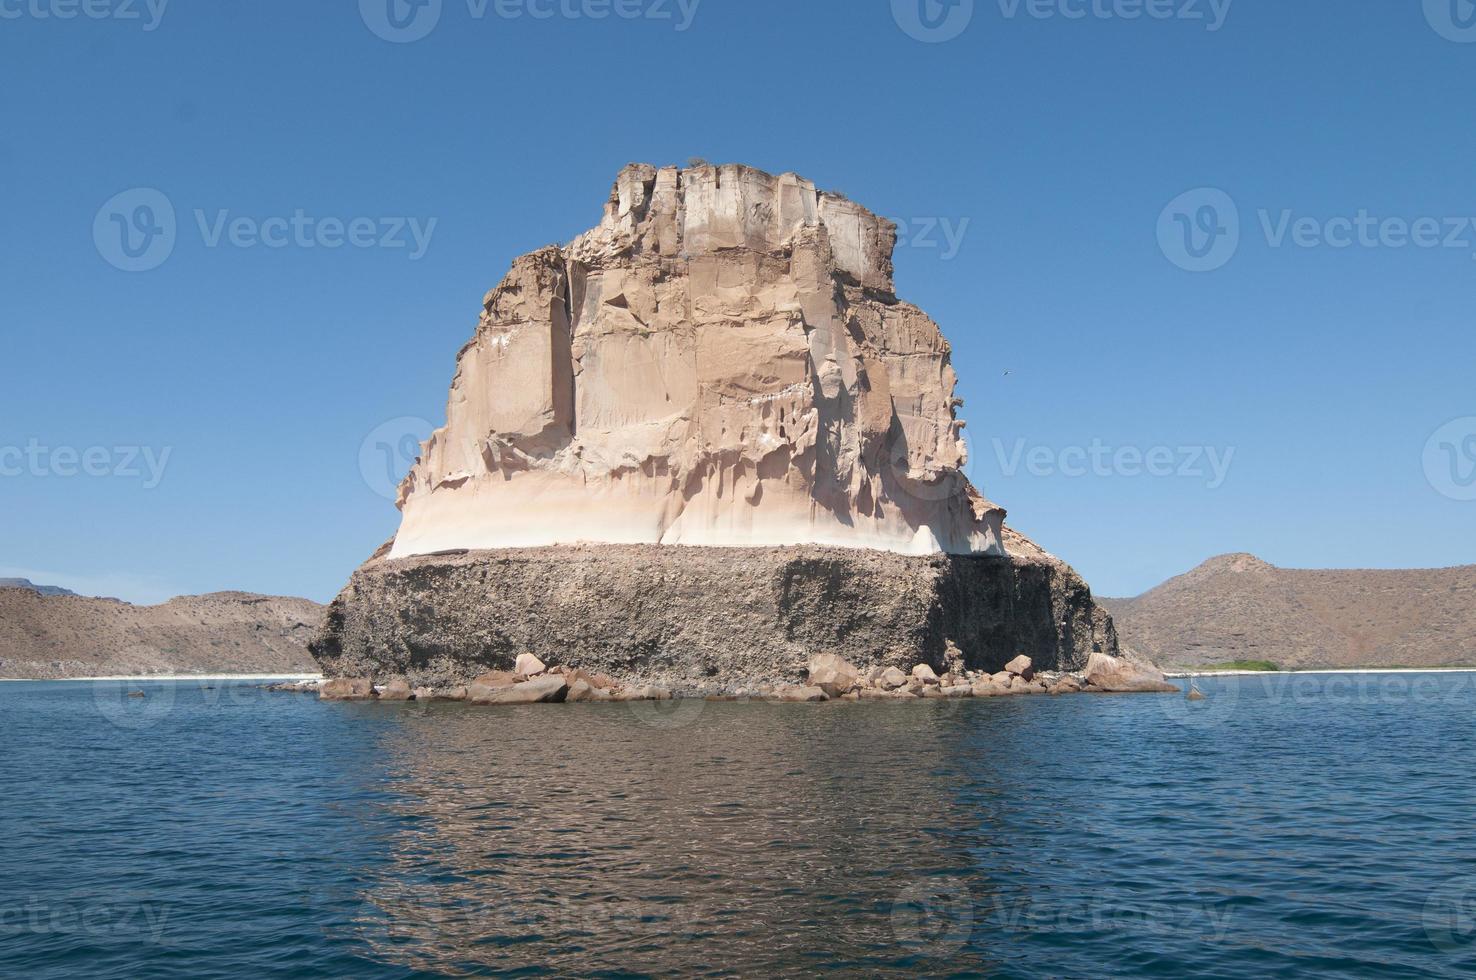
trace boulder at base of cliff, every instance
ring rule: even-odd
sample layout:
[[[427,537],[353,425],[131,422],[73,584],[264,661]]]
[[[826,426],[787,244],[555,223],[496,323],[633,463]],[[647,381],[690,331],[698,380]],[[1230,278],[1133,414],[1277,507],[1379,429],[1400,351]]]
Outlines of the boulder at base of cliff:
[[[407,680],[401,676],[389,680],[379,692],[379,699],[386,701],[409,701],[414,697],[413,692]]]
[[[857,687],[859,683],[859,671],[851,664],[835,654],[823,654],[812,657],[807,668],[810,684],[821,689],[831,698],[839,698]]]
[[[1027,680],[1033,680],[1035,675],[1032,658],[1021,654],[1005,666],[1005,671],[1012,675],[1022,677]]]
[[[1178,692],[1180,688],[1167,682],[1162,672],[1155,668],[1100,653],[1093,653],[1089,659],[1084,673],[1088,684],[1100,690],[1113,693],[1161,693]]]
[[[478,703],[493,705],[520,705],[563,701],[568,691],[568,685],[562,676],[555,675],[537,678],[508,687],[490,691],[485,698],[476,699]]]
[[[371,681],[366,678],[337,678],[325,682],[320,689],[320,700],[369,700],[375,697],[374,689]]]

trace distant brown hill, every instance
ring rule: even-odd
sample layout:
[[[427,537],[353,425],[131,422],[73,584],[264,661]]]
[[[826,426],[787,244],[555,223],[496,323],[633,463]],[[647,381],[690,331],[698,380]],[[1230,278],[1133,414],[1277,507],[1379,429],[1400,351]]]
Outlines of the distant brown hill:
[[[76,593],[60,587],[47,585],[38,585],[25,578],[0,578],[0,588],[24,588],[42,595],[52,596],[57,595],[76,595]]]
[[[1407,666],[1420,667],[1476,665],[1476,566],[1421,570],[1299,570],[1278,568],[1246,553],[1218,557],[1134,599],[1100,599],[1113,615],[1124,642],[1164,667],[1212,665],[1245,660],[1266,660],[1287,668]]]
[[[0,588],[0,678],[31,679],[155,674],[316,673],[318,668],[306,652],[306,643],[323,609],[311,600],[232,593],[177,598],[158,606],[136,606],[114,600],[65,595],[44,595],[25,587]]]

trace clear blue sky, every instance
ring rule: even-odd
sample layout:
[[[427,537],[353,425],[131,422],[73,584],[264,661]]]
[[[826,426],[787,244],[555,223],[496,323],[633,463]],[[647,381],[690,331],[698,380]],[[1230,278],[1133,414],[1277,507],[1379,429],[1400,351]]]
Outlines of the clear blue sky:
[[[232,588],[326,599],[397,525],[397,511],[361,476],[360,445],[382,422],[406,416],[440,422],[456,353],[473,331],[481,300],[515,255],[590,227],[621,164],[705,159],[800,172],[924,233],[929,219],[963,236],[951,250],[942,231],[898,249],[898,290],[935,316],[953,342],[974,448],[973,475],[1022,529],[1078,566],[1101,594],[1134,594],[1217,553],[1246,550],[1285,566],[1430,566],[1476,562],[1476,502],[1460,499],[1476,455],[1476,429],[1459,422],[1426,454],[1437,428],[1476,415],[1476,231],[1465,227],[1463,248],[1397,247],[1398,229],[1351,244],[1336,219],[1476,219],[1475,43],[1443,3],[1236,0],[1213,32],[1205,20],[1124,18],[1137,4],[992,0],[953,9],[930,36],[912,0],[701,0],[686,26],[678,0],[616,0],[649,17],[595,19],[600,0],[561,0],[576,16],[533,17],[551,0],[444,0],[433,30],[410,44],[385,41],[387,0],[173,2],[156,21],[144,0],[88,0],[105,18],[58,19],[72,0],[0,0],[0,330],[0,447],[74,448],[35,467],[1,454],[0,575],[19,572],[137,600]],[[428,248],[299,247],[285,225],[261,225],[283,248],[208,242],[219,219],[293,217],[386,220],[436,219]],[[173,251],[151,272],[122,272],[121,231],[161,227],[132,197],[97,220],[106,201],[131,188],[157,188],[177,214]],[[1168,450],[1158,466],[1195,468],[1179,446],[1234,450],[1225,477],[1139,475],[1131,457],[1068,476],[1092,446]],[[1176,235],[1214,264],[1224,258],[1227,197],[1239,209],[1239,247],[1221,268],[1197,274]],[[113,452],[128,446],[170,451],[156,487],[145,462]],[[1262,209],[1275,233],[1284,213],[1314,220],[1295,241],[1262,230]],[[1163,11],[1212,15],[1209,0],[1150,0]],[[399,7],[412,32],[437,12]]]

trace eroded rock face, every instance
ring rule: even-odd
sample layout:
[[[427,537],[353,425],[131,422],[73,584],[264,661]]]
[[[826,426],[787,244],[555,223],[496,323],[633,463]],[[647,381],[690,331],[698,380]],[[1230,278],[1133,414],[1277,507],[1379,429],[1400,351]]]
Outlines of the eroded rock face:
[[[401,489],[402,525],[388,555],[393,558],[470,550],[590,543],[738,546],[824,545],[898,552],[1002,555],[1002,510],[983,498],[960,471],[965,460],[949,346],[934,321],[894,295],[891,264],[896,229],[886,220],[793,174],[774,176],[741,165],[684,169],[631,165],[620,173],[599,226],[564,247],[550,247],[519,258],[503,283],[487,296],[477,333],[460,354],[444,427],[434,433]]]

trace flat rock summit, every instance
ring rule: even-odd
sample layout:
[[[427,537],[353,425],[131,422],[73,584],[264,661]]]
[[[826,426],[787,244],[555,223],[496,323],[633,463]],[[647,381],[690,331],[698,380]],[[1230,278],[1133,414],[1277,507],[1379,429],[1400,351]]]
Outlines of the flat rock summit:
[[[433,433],[400,490],[401,529],[354,577],[332,605],[311,649],[330,677],[406,677],[416,685],[464,684],[483,670],[510,670],[519,654],[618,677],[721,686],[793,678],[816,653],[835,652],[860,665],[998,670],[1021,653],[1045,670],[1080,668],[1092,653],[1119,653],[1114,625],[1073,570],[1004,525],[1005,512],[968,481],[951,349],[936,322],[895,293],[892,259],[897,230],[883,218],[794,174],[773,175],[741,165],[656,168],[637,164],[620,171],[598,226],[564,246],[549,246],[515,259],[506,278],[486,296],[475,334],[458,355],[444,426]]]

